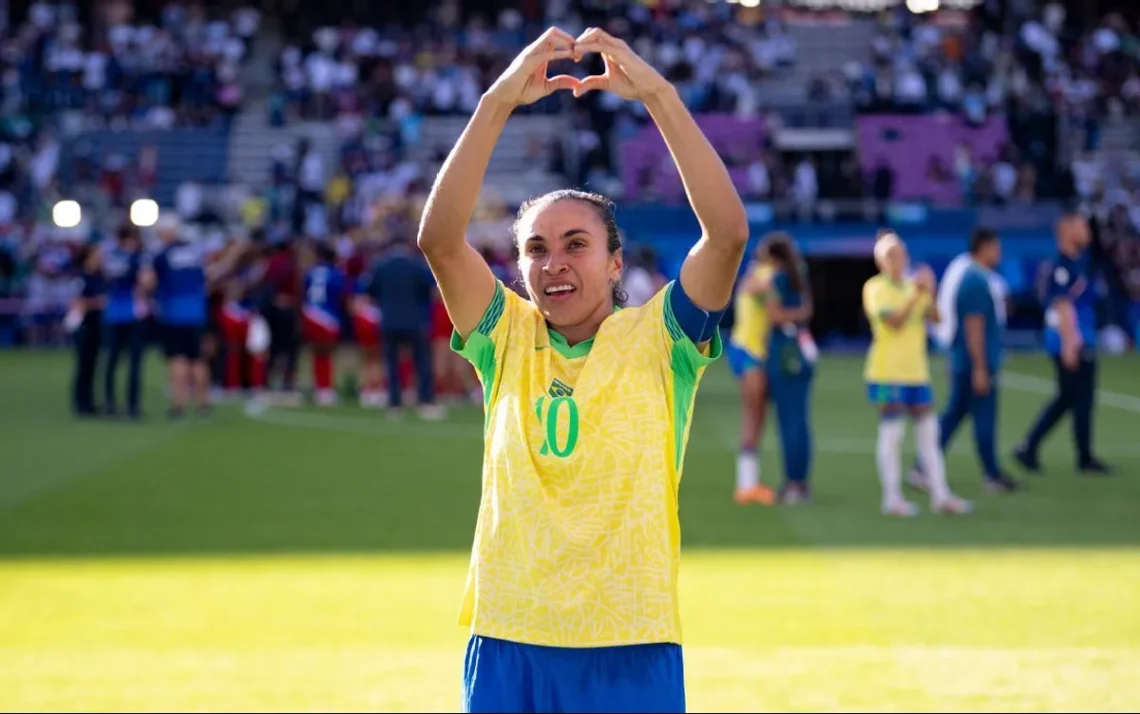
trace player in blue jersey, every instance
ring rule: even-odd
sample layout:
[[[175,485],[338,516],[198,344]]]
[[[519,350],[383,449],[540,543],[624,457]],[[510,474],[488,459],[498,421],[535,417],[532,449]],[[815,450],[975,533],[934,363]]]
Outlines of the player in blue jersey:
[[[334,248],[327,244],[319,244],[316,250],[317,263],[305,274],[302,316],[302,330],[305,341],[313,351],[313,377],[316,402],[321,405],[330,405],[336,402],[336,393],[333,388],[333,356],[341,335],[341,327],[345,314],[346,278],[336,263],[337,256]]]
[[[182,417],[192,390],[200,414],[209,414],[209,370],[202,354],[203,331],[207,321],[207,283],[202,246],[189,243],[181,238],[177,224],[164,219],[157,229],[163,244],[150,269],[144,270],[144,283],[153,287],[157,310],[157,320],[168,366],[170,385],[170,417]]]
[[[1072,412],[1077,455],[1077,468],[1081,474],[1107,474],[1111,470],[1092,453],[1092,416],[1095,400],[1097,363],[1096,358],[1097,337],[1094,277],[1088,248],[1091,236],[1088,221],[1080,214],[1068,213],[1057,222],[1056,236],[1059,253],[1050,265],[1044,289],[1045,313],[1045,347],[1054,364],[1057,390],[1055,397],[1043,410],[1022,444],[1015,449],[1014,458],[1027,470],[1038,474],[1041,470],[1038,455],[1039,446],[1067,411]]]
[[[146,318],[145,295],[139,276],[145,261],[138,232],[134,226],[126,225],[119,229],[116,243],[105,255],[103,263],[107,294],[104,318],[108,356],[104,378],[105,410],[110,415],[118,415],[118,402],[116,396],[116,377],[119,360],[125,350],[128,354],[127,415],[134,420],[141,417],[142,360],[146,338]]]

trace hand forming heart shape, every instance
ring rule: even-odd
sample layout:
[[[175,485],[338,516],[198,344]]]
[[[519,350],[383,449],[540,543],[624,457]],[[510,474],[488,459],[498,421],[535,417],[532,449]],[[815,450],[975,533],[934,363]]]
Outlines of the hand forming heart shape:
[[[603,90],[612,92],[625,99],[642,101],[670,85],[654,68],[634,53],[627,43],[610,35],[599,28],[589,28],[576,39],[560,29],[552,27],[521,52],[487,92],[487,96],[512,108],[532,103],[558,90],[569,90],[579,97],[590,91]],[[577,62],[590,53],[601,54],[606,70],[600,75],[594,75],[579,79],[569,75],[546,76],[549,62],[564,59],[572,59]]]

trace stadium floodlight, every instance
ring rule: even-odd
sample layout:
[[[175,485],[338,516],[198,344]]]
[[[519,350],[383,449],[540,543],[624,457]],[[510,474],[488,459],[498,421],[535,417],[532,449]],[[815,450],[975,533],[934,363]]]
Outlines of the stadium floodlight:
[[[908,9],[914,14],[918,14],[937,11],[939,8],[939,0],[907,0],[906,4]]]
[[[129,213],[132,224],[138,227],[151,227],[157,222],[159,215],[159,208],[157,203],[151,199],[138,199],[131,204]]]
[[[80,223],[82,219],[82,210],[80,204],[74,200],[67,199],[58,201],[53,207],[52,212],[53,223],[60,228],[68,229],[77,227]]]
[[[751,8],[759,7],[760,3],[760,0],[739,0],[739,2],[742,7]]]

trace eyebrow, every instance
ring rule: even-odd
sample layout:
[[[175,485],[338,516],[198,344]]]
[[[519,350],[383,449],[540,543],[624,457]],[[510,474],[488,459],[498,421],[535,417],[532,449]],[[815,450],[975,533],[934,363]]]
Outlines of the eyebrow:
[[[564,240],[579,235],[583,235],[590,236],[591,234],[585,228],[571,228],[564,232],[561,237]],[[535,234],[527,238],[527,242],[534,241],[541,241],[546,239],[543,236]]]

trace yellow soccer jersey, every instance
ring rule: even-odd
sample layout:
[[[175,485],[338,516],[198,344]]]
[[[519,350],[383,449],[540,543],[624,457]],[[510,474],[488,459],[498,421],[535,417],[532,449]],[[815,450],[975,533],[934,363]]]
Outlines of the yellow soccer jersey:
[[[722,352],[716,336],[704,355],[681,331],[668,304],[672,282],[644,306],[620,309],[604,321],[594,339],[572,346],[550,329],[535,305],[499,284],[489,308],[465,344],[456,333],[451,345],[477,368],[485,394],[485,438],[481,501],[469,571],[459,622],[480,635],[535,645],[589,647],[681,641],[677,584],[680,550],[678,491],[696,389],[707,365]]]
[[[731,338],[733,343],[756,358],[762,360],[766,357],[770,325],[767,307],[767,294],[753,295],[742,289],[738,289],[735,296],[734,315],[734,322]],[[770,266],[758,265],[751,270],[750,276],[757,280],[770,280],[772,272]]]
[[[925,314],[930,306],[930,295],[925,295],[920,298],[906,323],[898,329],[891,328],[883,320],[884,315],[903,308],[917,289],[913,280],[907,279],[899,284],[880,274],[867,281],[863,289],[863,307],[871,325],[873,339],[865,366],[865,377],[868,382],[905,385],[930,383],[927,347],[927,335]]]

